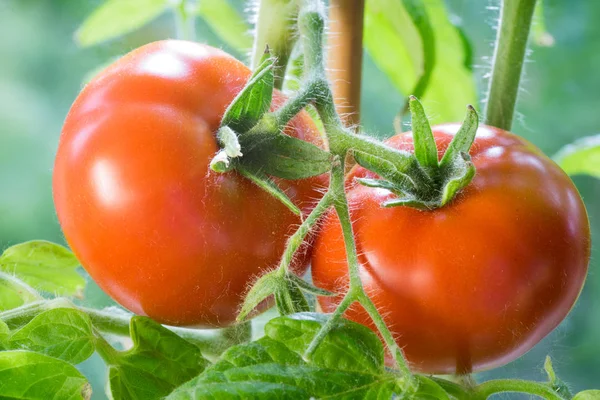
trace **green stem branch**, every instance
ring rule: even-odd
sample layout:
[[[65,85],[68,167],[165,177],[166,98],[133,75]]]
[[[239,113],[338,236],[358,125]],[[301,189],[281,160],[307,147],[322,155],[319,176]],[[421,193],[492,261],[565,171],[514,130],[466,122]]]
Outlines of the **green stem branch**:
[[[302,223],[292,236],[289,238],[281,260],[279,268],[282,276],[288,275],[289,267],[295,253],[300,247],[308,234],[321,217],[333,203],[333,197],[330,192],[327,192],[316,205],[309,215]]]
[[[0,313],[0,320],[4,321],[11,330],[17,329],[25,325],[38,315],[49,310],[59,308],[75,308],[87,314],[90,318],[95,328],[102,333],[120,336],[130,336],[130,315],[123,311],[113,312],[77,306],[65,298],[56,298],[56,299],[37,301]],[[248,322],[221,329],[204,330],[165,326],[170,330],[201,349],[206,356],[217,356],[232,345],[251,340],[251,326]]]
[[[515,107],[523,66],[533,13],[535,8],[536,0],[503,0],[501,10],[501,17],[493,63],[493,68],[489,86],[485,112],[487,124],[506,130],[511,129]]]

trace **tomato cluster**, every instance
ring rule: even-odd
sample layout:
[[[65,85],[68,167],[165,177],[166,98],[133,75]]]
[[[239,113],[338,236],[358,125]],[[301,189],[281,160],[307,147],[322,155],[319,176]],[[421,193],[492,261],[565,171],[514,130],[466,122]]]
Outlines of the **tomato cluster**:
[[[170,325],[226,326],[233,322],[249,284],[262,273],[276,265],[289,235],[301,220],[277,200],[235,172],[211,173],[208,164],[219,148],[215,135],[225,110],[250,77],[250,69],[224,52],[201,44],[165,40],[136,49],[101,73],[80,94],[65,121],[55,165],[53,187],[57,213],[68,243],[91,276],[113,298],[128,309]],[[554,163],[526,141],[499,129],[480,127],[470,154],[478,172],[472,182],[449,205],[433,210],[380,206],[394,195],[388,190],[363,186],[355,182],[356,177],[378,178],[372,172],[357,166],[348,175],[348,195],[364,285],[415,370],[432,373],[463,373],[497,366],[522,355],[559,324],[573,306],[585,280],[590,249],[586,210],[572,182]],[[333,211],[323,221],[312,256],[312,276],[316,285],[340,295],[318,299],[325,312],[334,311],[348,285],[345,248],[338,219]],[[275,180],[306,214],[326,184],[324,175],[300,181]],[[286,134],[323,146],[319,131],[307,113],[302,112],[284,129]],[[458,129],[457,124],[434,127],[435,140],[442,155]],[[392,148],[413,151],[412,135],[406,133],[387,140]],[[346,311],[346,317],[374,328],[366,312],[358,306]],[[292,269],[300,275],[307,270],[308,250],[297,258]],[[285,98],[276,91],[273,104],[280,105]]]

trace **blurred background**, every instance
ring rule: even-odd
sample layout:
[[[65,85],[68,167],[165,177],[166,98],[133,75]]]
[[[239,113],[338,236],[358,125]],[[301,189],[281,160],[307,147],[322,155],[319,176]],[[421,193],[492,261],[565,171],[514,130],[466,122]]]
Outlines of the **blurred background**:
[[[0,0],[0,250],[22,241],[43,239],[64,243],[52,204],[51,179],[53,162],[62,123],[87,74],[112,59],[148,42],[176,36],[173,15],[168,11],[149,24],[118,39],[88,48],[79,48],[72,36],[84,19],[102,2],[98,0]],[[600,133],[600,24],[596,23],[600,12],[600,1],[569,0],[548,0],[544,3],[546,28],[555,40],[552,47],[533,46],[526,67],[526,73],[518,105],[519,116],[512,130],[539,146],[547,155],[553,155],[563,146],[578,138]],[[576,391],[600,387],[600,244],[593,249],[588,281],[579,301],[567,320],[547,338],[524,357],[502,368],[479,375],[480,380],[495,377],[517,377],[529,379],[544,379],[542,368],[545,355],[551,355],[558,375]],[[475,84],[480,94],[484,91],[498,14],[495,0],[447,0],[446,5],[462,26],[473,44]],[[363,122],[366,131],[385,138],[393,133],[392,121],[404,98],[366,53],[364,63],[363,104]],[[575,181],[587,205],[594,239],[600,234],[600,180],[576,175]],[[105,372],[100,359],[92,358],[81,367],[96,389],[94,399],[101,399]],[[204,22],[197,20],[197,41],[221,47],[246,61],[247,55],[224,44]],[[97,287],[89,283],[85,302],[99,308],[112,304]],[[245,1],[230,1],[241,13],[247,6]]]

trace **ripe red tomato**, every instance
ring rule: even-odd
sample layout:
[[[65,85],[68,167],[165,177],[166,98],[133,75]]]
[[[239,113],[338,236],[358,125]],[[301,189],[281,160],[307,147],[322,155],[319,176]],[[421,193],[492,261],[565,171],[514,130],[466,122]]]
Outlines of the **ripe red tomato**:
[[[590,253],[590,230],[584,205],[574,185],[563,171],[531,144],[507,132],[489,127],[480,127],[470,153],[477,170],[474,180],[447,206],[429,212],[406,207],[381,208],[380,204],[392,196],[387,190],[369,188],[350,182],[348,196],[361,266],[361,277],[367,292],[378,308],[414,370],[427,373],[463,373],[500,366],[524,354],[561,322],[575,303],[585,281]],[[342,293],[348,289],[347,265],[339,219],[333,214],[329,214],[316,241],[312,261],[312,277],[317,286]],[[432,128],[440,151],[445,150],[459,126],[445,125]],[[375,329],[364,309],[356,304],[346,313],[346,317]],[[394,136],[386,143],[398,149],[413,150],[412,135],[408,133]],[[318,299],[325,312],[332,312],[342,299],[338,297]],[[373,173],[357,166],[348,177],[376,177]]]
[[[250,70],[230,55],[209,46],[183,41],[162,41],[143,46],[120,59],[88,84],[74,103],[66,119],[60,140],[53,176],[54,199],[59,220],[69,244],[84,267],[101,287],[118,302],[135,313],[149,316],[162,323],[177,325],[225,326],[233,322],[247,287],[253,278],[276,264],[283,251],[286,238],[300,219],[268,194],[236,173],[217,174],[209,171],[209,162],[218,149],[215,133],[226,108],[249,78]],[[324,176],[295,182],[278,181],[293,201],[306,211],[318,195]],[[322,144],[319,131],[304,111],[289,123],[286,133],[318,145]],[[295,264],[296,273],[305,272],[307,256]],[[284,99],[280,93],[274,93],[274,104],[281,104]]]

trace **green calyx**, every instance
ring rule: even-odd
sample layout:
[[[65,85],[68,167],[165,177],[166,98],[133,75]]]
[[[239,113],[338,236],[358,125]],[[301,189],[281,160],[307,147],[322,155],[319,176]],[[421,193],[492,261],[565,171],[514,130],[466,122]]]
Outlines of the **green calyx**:
[[[438,162],[438,151],[434,136],[422,105],[415,96],[411,96],[409,102],[412,120],[414,148],[414,157],[413,164],[407,170],[401,171],[394,170],[394,164],[387,162],[383,162],[360,152],[354,152],[356,161],[362,166],[379,174],[382,179],[359,178],[355,179],[361,184],[368,187],[382,188],[393,192],[397,197],[383,203],[383,207],[406,206],[428,210],[439,208],[447,204],[455,197],[458,192],[469,184],[475,175],[475,168],[468,153],[475,137],[478,126],[478,116],[474,108],[469,104],[464,122],[444,154]]]

